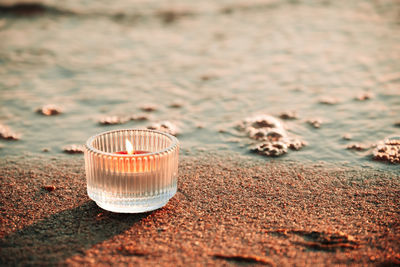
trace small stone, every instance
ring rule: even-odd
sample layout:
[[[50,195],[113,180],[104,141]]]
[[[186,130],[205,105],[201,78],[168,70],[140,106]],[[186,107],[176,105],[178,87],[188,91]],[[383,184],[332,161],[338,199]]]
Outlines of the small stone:
[[[127,119],[119,117],[120,116],[107,116],[102,118],[97,122],[102,125],[113,125],[122,124],[128,121],[127,120]]]
[[[155,123],[147,127],[147,128],[152,130],[156,130],[168,133],[175,136],[179,134],[179,132],[177,126],[172,123],[168,121],[162,121],[164,122]]]
[[[73,144],[71,145],[65,146],[63,149],[64,152],[70,154],[74,154],[83,153],[84,151],[84,147],[81,145],[77,145]]]
[[[306,121],[308,122],[307,123],[314,127],[315,128],[320,128],[322,123],[322,120],[320,119],[310,119]]]
[[[174,9],[166,9],[160,10],[157,12],[157,16],[166,24],[169,24],[174,22],[179,19],[184,17],[193,15],[192,11],[180,8],[176,8]]]
[[[329,105],[334,105],[339,103],[339,102],[336,98],[330,97],[322,97],[319,101],[319,103]]]
[[[400,127],[400,121],[398,121],[394,123],[394,126],[399,127]]]
[[[57,188],[53,185],[46,185],[42,187],[44,188],[42,189],[48,190],[46,191],[51,192],[55,190]]]
[[[290,86],[288,89],[293,92],[302,92],[306,91],[306,87],[301,85],[297,85],[293,86]]]
[[[44,148],[43,147],[42,152],[49,152],[51,150],[48,148]]]
[[[140,114],[136,115],[132,115],[130,118],[130,120],[137,121],[141,121],[148,120],[150,119],[149,115],[145,114]]]
[[[374,95],[372,92],[363,92],[358,95],[357,96],[355,99],[359,101],[363,101],[371,99],[375,96]]]
[[[101,212],[96,215],[96,220],[101,220],[104,216],[105,215],[104,212]]]
[[[224,7],[219,11],[223,14],[230,14],[234,12],[234,7],[229,7],[230,6],[226,7]]]
[[[352,139],[352,135],[348,133],[347,133],[343,135],[342,138],[344,140],[351,140]]]
[[[355,144],[351,144],[347,146],[347,149],[351,150],[362,151],[366,150],[370,148],[371,147],[363,144],[357,143],[353,143]]]
[[[41,114],[46,116],[50,116],[57,115],[62,113],[62,109],[59,107],[55,105],[51,104],[47,104],[42,107],[37,109],[37,112]]]
[[[283,112],[278,116],[282,119],[289,120],[297,119],[298,117],[298,115],[296,111],[285,111],[287,112]]]
[[[158,109],[157,106],[150,104],[146,104],[148,105],[144,105],[140,107],[141,110],[147,112],[152,112],[157,110]]]
[[[169,107],[172,108],[181,108],[183,105],[183,103],[179,102],[174,102],[170,104]]]
[[[8,126],[0,124],[0,138],[7,140],[19,140],[20,136],[13,132]]]
[[[205,74],[201,76],[200,75],[200,79],[203,81],[208,81],[216,78],[216,75],[210,74]]]

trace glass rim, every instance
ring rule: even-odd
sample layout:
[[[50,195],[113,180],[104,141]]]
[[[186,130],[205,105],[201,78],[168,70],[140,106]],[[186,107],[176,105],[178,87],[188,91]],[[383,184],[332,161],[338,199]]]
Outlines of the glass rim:
[[[147,129],[133,128],[125,128],[123,129],[119,129],[102,132],[98,134],[92,136],[86,141],[85,146],[86,150],[96,153],[104,155],[123,157],[138,157],[149,156],[163,153],[164,152],[175,149],[178,145],[179,143],[178,139],[174,136],[165,132],[160,131],[156,130]],[[115,132],[120,132],[123,131],[134,131],[151,132],[160,134],[165,136],[171,140],[172,144],[166,148],[158,151],[140,154],[121,154],[113,153],[102,151],[93,147],[92,143],[93,143],[94,139],[105,134],[107,134]]]

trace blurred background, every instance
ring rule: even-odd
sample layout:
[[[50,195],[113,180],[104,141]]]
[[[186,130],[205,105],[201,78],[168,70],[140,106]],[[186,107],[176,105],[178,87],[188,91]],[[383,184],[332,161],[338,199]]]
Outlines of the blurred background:
[[[192,155],[207,152],[223,152],[247,155],[253,140],[235,127],[246,118],[260,113],[288,119],[284,114],[294,114],[290,120],[282,120],[289,134],[308,143],[302,150],[290,152],[277,160],[288,161],[323,161],[352,166],[357,165],[378,168],[387,166],[372,161],[370,147],[389,136],[400,135],[400,2],[396,0],[333,1],[289,0],[244,0],[232,1],[218,0],[194,1],[188,0],[166,1],[140,0],[92,1],[82,0],[60,1],[24,1],[2,0],[0,4],[0,124],[5,132],[13,132],[20,140],[0,140],[0,153],[1,157],[48,155],[52,157],[71,156],[63,154],[63,147],[72,144],[82,144],[91,136],[100,132],[120,128],[145,127],[164,127],[177,132],[183,154]],[[50,113],[62,112],[54,116],[42,115],[50,103]],[[354,143],[361,144],[361,149],[346,149]]]

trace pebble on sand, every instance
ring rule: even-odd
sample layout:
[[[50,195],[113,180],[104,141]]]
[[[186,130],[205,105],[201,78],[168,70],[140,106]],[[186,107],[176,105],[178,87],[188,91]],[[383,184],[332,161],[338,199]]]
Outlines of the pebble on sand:
[[[63,152],[67,153],[68,154],[76,154],[83,153],[84,151],[84,147],[81,145],[71,144],[73,145],[70,145],[63,147]]]
[[[19,140],[20,136],[12,131],[8,126],[1,124],[0,125],[0,137],[1,139],[10,140]]]
[[[143,111],[148,112],[152,112],[158,110],[158,107],[155,105],[151,104],[147,104],[142,106],[139,108]]]
[[[200,76],[200,79],[203,81],[208,81],[214,79],[215,79],[218,77],[214,74],[204,74]]]
[[[298,118],[298,115],[296,111],[285,111],[287,112],[283,112],[278,116],[282,119],[289,120],[293,120]]]
[[[178,102],[173,102],[168,106],[171,108],[181,108],[183,105],[183,103],[181,102],[176,101]]]
[[[264,114],[266,115],[260,115],[248,118],[241,122],[239,126],[239,130],[244,131],[250,139],[255,140],[259,142],[254,146],[250,147],[250,151],[255,152],[262,155],[269,156],[280,156],[287,153],[288,149],[296,150],[300,149],[307,144],[303,141],[293,137],[289,137],[282,122],[276,118],[272,116]]]
[[[376,160],[384,161],[395,164],[400,164],[400,137],[391,137],[393,138],[389,138],[377,145],[373,152],[373,158]]]
[[[362,101],[368,100],[373,98],[374,96],[375,95],[371,92],[363,92],[359,94],[358,94],[355,99],[355,100]]]
[[[197,123],[196,126],[197,129],[202,129],[206,126],[202,123]]]
[[[128,119],[117,116],[107,116],[102,118],[97,122],[102,125],[114,125],[126,123],[128,120]]]
[[[51,192],[55,190],[57,188],[53,185],[46,185],[42,187],[44,188],[42,189],[48,190],[46,191]]]
[[[348,150],[352,150],[361,151],[367,150],[371,147],[368,145],[367,145],[359,143],[353,143],[355,144],[350,144],[346,147]]]
[[[150,116],[146,114],[139,114],[135,115],[131,115],[129,119],[135,121],[139,121],[150,120]]]
[[[136,121],[141,121],[148,120],[150,119],[149,115],[145,114],[137,114],[139,115],[124,116],[126,117],[119,116],[113,115],[115,116],[106,116],[100,119],[98,122],[101,125],[115,125],[122,124],[126,123],[131,120]]]
[[[47,104],[42,107],[38,108],[37,111],[38,113],[46,116],[50,116],[57,115],[62,113],[62,109],[59,107],[53,104]]]
[[[317,129],[321,127],[322,121],[321,119],[310,119],[306,121],[308,122],[307,123]]]
[[[344,134],[343,133],[342,139],[345,140],[351,140],[352,139],[352,135],[348,133]]]
[[[329,105],[334,105],[339,103],[338,99],[337,99],[333,97],[323,97],[319,99],[319,103]]]
[[[169,121],[165,121],[161,122],[155,123],[147,127],[147,129],[162,131],[175,136],[179,134],[179,131],[177,126]]]
[[[161,19],[163,23],[168,24],[175,22],[180,19],[184,17],[192,16],[194,13],[190,10],[184,8],[180,8],[176,7],[175,8],[165,9],[160,10],[156,12],[156,15]]]

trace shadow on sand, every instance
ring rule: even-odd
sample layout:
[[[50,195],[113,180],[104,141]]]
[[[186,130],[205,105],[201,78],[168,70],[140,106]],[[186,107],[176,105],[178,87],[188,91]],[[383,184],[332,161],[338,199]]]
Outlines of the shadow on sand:
[[[83,254],[85,250],[105,240],[107,240],[127,230],[144,218],[152,213],[136,214],[120,214],[108,212],[101,209],[92,201],[88,201],[82,205],[70,210],[66,210],[48,217],[7,236],[0,241],[0,265],[18,265],[22,263],[26,265],[54,264],[61,263],[66,259],[79,253]]]

